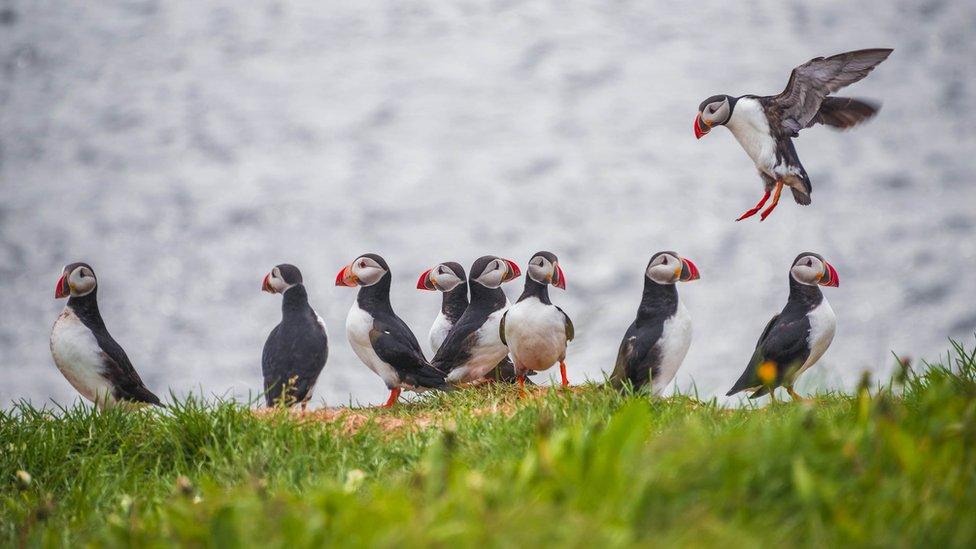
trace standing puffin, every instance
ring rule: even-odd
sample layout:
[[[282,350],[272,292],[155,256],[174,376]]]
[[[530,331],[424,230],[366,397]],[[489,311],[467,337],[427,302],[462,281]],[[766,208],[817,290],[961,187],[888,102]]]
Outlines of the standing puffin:
[[[467,308],[468,304],[468,285],[463,267],[458,262],[444,262],[422,273],[418,279],[417,288],[421,290],[438,291],[443,293],[441,309],[434,321],[429,334],[431,349],[436,353],[452,328]],[[497,366],[486,374],[484,380],[513,383],[517,380],[513,364],[506,355]]]
[[[282,320],[271,332],[264,345],[262,356],[262,369],[266,402],[269,408],[279,402],[289,406],[300,403],[303,411],[311,398],[313,388],[326,362],[328,355],[328,341],[324,322],[308,303],[308,296],[299,268],[289,264],[281,264],[274,267],[263,279],[262,291],[282,294]]]
[[[50,347],[55,364],[73,387],[102,410],[124,402],[161,405],[160,399],[146,387],[124,351],[109,333],[100,314],[97,303],[97,280],[92,267],[85,263],[73,263],[64,267],[55,289],[55,299],[69,298],[63,311],[54,324],[50,338]]]
[[[391,275],[387,262],[377,254],[368,253],[360,256],[338,273],[335,282],[336,286],[360,287],[357,297],[347,316],[346,331],[351,347],[363,363],[382,378],[391,394],[383,407],[391,407],[404,389],[419,392],[429,389],[447,389],[444,373],[433,367],[424,356],[416,338],[409,328],[394,312],[390,302]]]
[[[672,380],[683,361],[690,346],[692,331],[690,315],[678,295],[676,283],[696,280],[700,277],[698,268],[693,262],[671,251],[662,251],[653,255],[645,270],[643,295],[635,319],[626,332],[619,348],[614,371],[610,378],[611,385],[619,389],[629,383],[634,390],[642,389],[649,384],[653,395],[659,396]]]
[[[818,286],[838,287],[839,283],[838,273],[823,257],[815,253],[807,252],[799,255],[793,262],[789,276],[790,293],[787,303],[783,310],[769,321],[758,340],[755,350],[743,374],[727,394],[732,395],[741,391],[753,391],[749,398],[758,398],[784,385],[793,399],[801,399],[793,389],[793,385],[800,374],[817,362],[829,346],[835,333],[836,316]]]
[[[552,304],[547,290],[550,284],[565,291],[566,279],[556,255],[546,251],[540,251],[533,255],[528,264],[524,290],[517,302],[506,310],[500,322],[499,333],[502,343],[506,344],[514,359],[515,371],[520,388],[524,387],[526,371],[545,371],[558,362],[560,367],[561,383],[564,387],[569,385],[566,371],[565,358],[567,343],[574,338],[574,328],[572,322],[562,309]]]
[[[761,210],[773,192],[773,201],[761,215],[762,221],[775,209],[784,185],[789,186],[796,202],[804,206],[811,203],[811,182],[799,160],[792,141],[802,129],[821,124],[841,129],[851,128],[873,117],[880,107],[876,102],[828,95],[862,79],[890,55],[893,49],[866,49],[813,59],[793,69],[787,87],[779,95],[769,96],[746,95],[739,97],[720,95],[710,97],[701,103],[694,124],[695,137],[699,139],[717,125],[726,126],[754,162],[764,183],[765,194],[757,205],[740,216],[737,221],[750,217]]]
[[[481,257],[474,262],[469,273],[470,303],[440,346],[431,362],[434,367],[448,373],[447,381],[455,384],[480,380],[506,357],[508,349],[499,336],[499,322],[508,305],[508,301],[500,285],[520,276],[521,272],[515,262],[491,255]]]

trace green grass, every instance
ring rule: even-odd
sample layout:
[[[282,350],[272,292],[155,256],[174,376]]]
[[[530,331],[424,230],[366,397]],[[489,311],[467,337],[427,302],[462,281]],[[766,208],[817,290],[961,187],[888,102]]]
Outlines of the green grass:
[[[238,404],[203,405],[189,400],[167,410],[98,413],[83,407],[45,412],[23,405],[0,414],[0,543],[7,545],[97,545],[300,546],[333,544],[384,546],[495,546],[768,545],[973,546],[976,542],[976,356],[957,345],[945,361],[875,387],[866,382],[856,395],[821,394],[812,403],[782,403],[759,408],[727,409],[684,396],[654,401],[590,386],[573,391],[543,390],[539,397],[518,401],[511,389],[468,390],[434,396],[392,411],[362,410],[367,421],[352,433],[344,421],[304,421],[283,412],[260,417]],[[433,419],[434,423],[412,429],[414,422]],[[18,479],[17,471],[28,472],[32,480]],[[392,417],[406,425],[391,429]]]

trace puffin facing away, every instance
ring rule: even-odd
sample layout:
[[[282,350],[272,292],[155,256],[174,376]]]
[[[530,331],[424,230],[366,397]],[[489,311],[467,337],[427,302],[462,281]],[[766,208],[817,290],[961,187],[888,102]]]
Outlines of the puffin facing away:
[[[490,255],[481,257],[474,262],[469,273],[470,303],[442,343],[431,362],[434,367],[448,373],[447,381],[454,384],[480,380],[506,357],[509,351],[499,336],[499,322],[509,302],[500,286],[522,274],[513,261]]]
[[[836,319],[834,312],[820,290],[820,286],[836,287],[840,284],[836,269],[821,256],[810,251],[799,255],[793,262],[789,275],[790,296],[784,309],[770,320],[759,338],[754,352],[743,374],[727,394],[732,395],[741,391],[753,391],[749,398],[758,398],[783,385],[792,397],[797,400],[801,398],[792,388],[800,374],[817,362],[829,346],[835,333]]]
[[[463,267],[458,262],[444,262],[422,273],[418,279],[417,288],[421,290],[438,291],[442,292],[442,302],[441,309],[434,321],[429,334],[431,349],[436,353],[452,328],[466,309],[468,305],[468,285]],[[517,378],[513,364],[506,355],[496,367],[487,373],[484,379],[489,382],[493,381],[510,383],[514,383]],[[531,380],[525,380],[531,385]]]
[[[819,123],[841,129],[851,128],[873,117],[879,109],[880,104],[870,101],[828,95],[862,79],[890,55],[893,49],[865,49],[831,56],[815,58],[793,69],[787,87],[779,95],[769,96],[746,95],[739,97],[716,94],[701,103],[694,124],[695,137],[699,139],[717,125],[726,126],[754,162],[764,183],[765,194],[757,205],[740,216],[737,221],[750,217],[761,210],[773,192],[773,201],[761,215],[762,221],[775,209],[784,185],[789,186],[796,202],[804,206],[811,203],[811,182],[797,155],[792,140],[803,129]]]
[[[396,402],[402,390],[421,392],[428,389],[447,389],[444,373],[431,366],[423,354],[416,338],[409,328],[394,312],[390,302],[391,274],[387,263],[380,255],[370,253],[362,255],[341,270],[336,277],[335,286],[360,287],[358,295],[347,316],[346,331],[351,347],[360,360],[383,380],[390,392],[389,398],[383,407],[390,407]]]
[[[499,329],[500,338],[507,346],[514,359],[516,373],[520,389],[524,389],[526,371],[545,371],[558,362],[560,366],[561,383],[564,387],[569,385],[566,370],[565,359],[567,343],[574,338],[574,327],[570,319],[561,308],[552,304],[548,294],[548,285],[566,290],[566,279],[556,255],[542,250],[533,255],[528,264],[524,290],[515,304],[509,307],[502,317]]]
[[[97,280],[92,267],[85,263],[73,263],[66,266],[56,284],[55,299],[68,297],[67,304],[55,323],[50,338],[50,347],[55,364],[72,386],[83,396],[94,403],[101,410],[123,403],[162,405],[160,399],[145,386],[123,349],[110,335],[100,314],[97,303]]]
[[[628,384],[636,391],[649,385],[653,396],[659,396],[672,380],[683,361],[690,346],[692,331],[690,315],[678,295],[676,283],[696,280],[700,277],[698,268],[693,262],[671,251],[662,251],[653,255],[644,273],[644,289],[636,318],[626,332],[619,348],[614,371],[610,379],[611,385],[619,389]]]
[[[325,324],[308,303],[308,296],[299,268],[289,264],[281,264],[274,267],[263,279],[262,290],[274,294],[282,294],[282,320],[271,332],[265,343],[262,355],[262,369],[266,402],[269,407],[279,403],[289,406],[300,403],[303,411],[311,398],[313,388],[326,362],[328,355],[328,343]]]

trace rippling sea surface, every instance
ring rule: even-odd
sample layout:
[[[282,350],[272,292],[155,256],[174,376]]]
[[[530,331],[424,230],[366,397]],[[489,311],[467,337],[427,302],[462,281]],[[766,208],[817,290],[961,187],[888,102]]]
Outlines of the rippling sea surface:
[[[387,2],[5,2],[0,10],[0,407],[17,400],[69,403],[77,396],[51,362],[47,336],[63,304],[52,297],[63,264],[84,259],[96,268],[103,318],[153,391],[247,398],[261,390],[260,356],[265,337],[280,318],[280,298],[260,292],[261,278],[277,262],[301,266],[313,304],[329,326],[332,352],[316,393],[317,404],[377,403],[386,396],[382,382],[355,358],[344,337],[344,319],[356,292],[332,286],[336,271],[363,251],[384,254],[394,270],[393,305],[425,345],[440,297],[413,289],[419,272],[442,260],[470,263],[482,253],[505,255],[523,264],[538,249],[559,254],[570,286],[552,296],[575,320],[577,337],[567,356],[572,382],[600,378],[611,371],[620,337],[634,316],[649,255],[673,248],[698,263],[703,278],[678,290],[694,318],[695,337],[675,386],[705,397],[724,394],[748,360],[761,329],[786,301],[788,267],[798,251],[818,250],[838,268],[842,286],[825,291],[839,319],[834,344],[799,388],[851,388],[865,369],[886,377],[896,354],[937,360],[951,336],[971,342],[976,325],[976,187],[973,182],[976,148],[976,3],[965,1],[697,2],[585,1]],[[732,222],[761,195],[761,184],[747,156],[724,128],[696,142],[691,126],[699,101],[712,94],[777,93],[792,67],[815,56],[881,45],[896,48],[890,59],[847,94],[884,100],[883,112],[872,123],[845,134],[820,127],[803,132],[796,145],[814,184],[813,205],[802,209],[787,198],[767,222]],[[521,279],[505,288],[513,300],[521,289]]]

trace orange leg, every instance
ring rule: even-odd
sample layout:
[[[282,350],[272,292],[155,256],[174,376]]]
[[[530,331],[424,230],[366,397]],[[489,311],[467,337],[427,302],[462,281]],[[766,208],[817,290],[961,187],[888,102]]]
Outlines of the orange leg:
[[[570,384],[567,376],[566,367],[564,361],[560,361],[561,383],[563,387],[568,387]]]
[[[519,397],[522,398],[526,396],[525,385],[525,374],[517,374],[517,381],[519,389]]]
[[[393,406],[397,401],[402,390],[398,387],[391,390],[389,397],[387,401],[383,406],[385,408],[389,408]]]
[[[760,220],[762,221],[766,219],[772,212],[776,207],[780,198],[782,190],[784,185],[782,181],[777,181],[776,184],[773,196],[773,200],[771,204],[761,215]]]
[[[761,208],[765,205],[770,196],[770,191],[766,190],[763,197],[755,207],[747,211],[740,216],[736,221],[740,221],[744,219],[748,218],[754,215],[759,212]]]

